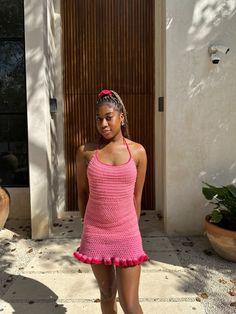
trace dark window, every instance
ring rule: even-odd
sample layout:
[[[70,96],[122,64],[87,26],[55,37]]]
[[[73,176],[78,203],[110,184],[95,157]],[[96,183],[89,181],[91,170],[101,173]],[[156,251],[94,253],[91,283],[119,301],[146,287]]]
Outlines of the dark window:
[[[27,127],[26,93],[25,74],[24,27],[24,5],[23,0],[0,0],[0,185],[5,186],[29,186],[28,171],[28,150]]]

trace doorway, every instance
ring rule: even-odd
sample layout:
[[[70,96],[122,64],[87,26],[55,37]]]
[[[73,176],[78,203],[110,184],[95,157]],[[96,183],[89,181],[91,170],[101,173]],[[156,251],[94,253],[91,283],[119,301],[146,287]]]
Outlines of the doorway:
[[[95,139],[95,104],[98,93],[103,89],[113,89],[121,95],[128,112],[128,117],[131,139],[142,144],[146,149],[148,160],[148,165],[142,200],[142,210],[156,210],[156,193],[155,184],[156,170],[155,155],[157,150],[155,146],[157,130],[154,126],[157,122],[156,103],[157,96],[154,92],[160,89],[155,82],[155,73],[156,69],[155,60],[155,0],[63,0],[61,8],[63,33],[63,58],[64,68],[63,72],[64,82],[64,100],[66,181],[66,209],[70,211],[77,210],[76,168],[75,161],[76,149],[81,144]]]

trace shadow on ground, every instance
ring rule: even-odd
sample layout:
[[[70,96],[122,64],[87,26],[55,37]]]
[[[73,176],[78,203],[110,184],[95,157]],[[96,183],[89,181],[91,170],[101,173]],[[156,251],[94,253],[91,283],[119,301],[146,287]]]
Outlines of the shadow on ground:
[[[1,239],[0,252],[1,256],[0,265],[0,282],[1,280],[0,296],[1,300],[0,305],[0,311],[4,313],[9,313],[24,314],[29,313],[40,314],[44,312],[45,302],[47,307],[47,313],[61,314],[66,313],[66,308],[61,304],[57,304],[58,297],[54,292],[45,285],[36,280],[20,274],[24,268],[30,261],[34,252],[33,241],[27,238],[27,233],[25,228],[20,235],[13,234],[13,237],[9,239]],[[37,300],[29,299],[29,296],[32,291],[37,295]]]

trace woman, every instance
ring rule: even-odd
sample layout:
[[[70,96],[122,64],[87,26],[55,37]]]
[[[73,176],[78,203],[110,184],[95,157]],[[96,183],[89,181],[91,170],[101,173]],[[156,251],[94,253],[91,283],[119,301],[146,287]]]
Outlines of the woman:
[[[129,139],[127,115],[125,107],[120,97],[114,90],[102,90],[98,96],[96,107],[96,123],[100,138],[96,144],[88,143],[79,147],[77,154],[77,171],[78,201],[83,228],[81,244],[74,255],[78,260],[90,264],[100,289],[102,314],[117,313],[116,294],[118,289],[119,301],[125,314],[143,314],[139,301],[138,293],[141,268],[140,264],[150,259],[143,250],[138,221],[140,217],[142,192],[145,179],[147,162],[146,153],[142,145]]]

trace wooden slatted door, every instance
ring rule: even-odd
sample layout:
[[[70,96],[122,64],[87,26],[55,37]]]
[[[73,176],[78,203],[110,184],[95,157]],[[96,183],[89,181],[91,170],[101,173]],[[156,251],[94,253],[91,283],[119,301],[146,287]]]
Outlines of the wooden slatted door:
[[[142,209],[151,210],[155,209],[154,144],[154,0],[62,0],[64,72],[65,134],[66,180],[66,195],[67,210],[77,210],[76,169],[75,160],[76,150],[79,145],[85,142],[95,140],[95,104],[98,93],[103,89],[112,89],[118,92],[121,96],[127,109],[131,139],[142,144],[146,149],[148,160],[148,166],[142,201]]]

